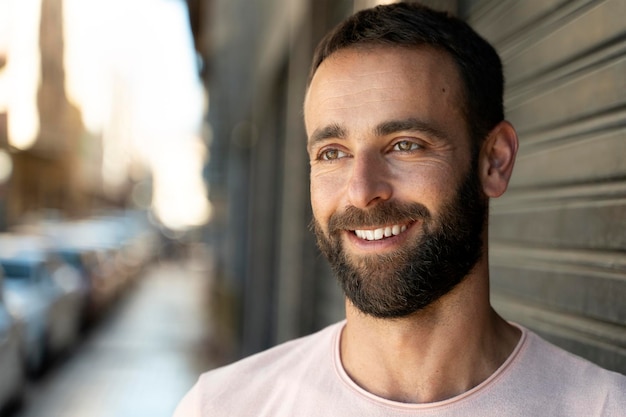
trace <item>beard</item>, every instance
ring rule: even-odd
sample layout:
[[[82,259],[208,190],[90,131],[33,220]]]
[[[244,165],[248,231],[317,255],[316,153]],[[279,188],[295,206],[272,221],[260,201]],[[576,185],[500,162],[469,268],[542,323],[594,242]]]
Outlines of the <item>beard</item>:
[[[320,250],[327,258],[346,296],[354,306],[364,313],[377,318],[398,318],[405,317],[423,309],[449,292],[467,276],[483,254],[483,232],[488,212],[487,198],[483,195],[475,164],[472,168],[459,187],[452,200],[443,205],[438,216],[434,217],[426,207],[418,203],[402,203],[385,201],[368,210],[349,207],[343,212],[332,215],[329,221],[327,237],[315,218],[312,225]],[[344,231],[370,228],[374,226],[411,223],[417,221],[421,222],[422,234],[392,253],[363,256],[350,256],[343,248],[341,236]]]

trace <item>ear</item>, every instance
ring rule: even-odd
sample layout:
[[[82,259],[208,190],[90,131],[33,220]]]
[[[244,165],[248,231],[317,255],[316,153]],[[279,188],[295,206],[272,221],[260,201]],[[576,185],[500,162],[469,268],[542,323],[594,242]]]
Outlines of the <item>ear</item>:
[[[506,190],[512,173],[516,155],[518,148],[518,139],[515,130],[511,124],[506,121],[502,121],[491,131],[483,144],[480,154],[479,168],[483,190],[488,197],[493,198],[501,196]]]

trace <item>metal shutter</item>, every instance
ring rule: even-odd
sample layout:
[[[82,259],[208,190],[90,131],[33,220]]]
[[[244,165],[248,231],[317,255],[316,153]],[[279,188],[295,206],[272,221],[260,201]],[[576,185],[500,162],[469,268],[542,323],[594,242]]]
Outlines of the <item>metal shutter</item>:
[[[477,31],[494,44],[503,58],[507,83],[506,103],[507,117],[516,126],[520,139],[520,148],[510,188],[503,198],[493,200],[490,222],[492,291],[493,305],[506,317],[533,329],[555,343],[610,369],[626,372],[626,0],[590,1],[537,0],[533,1],[461,1],[461,13]]]

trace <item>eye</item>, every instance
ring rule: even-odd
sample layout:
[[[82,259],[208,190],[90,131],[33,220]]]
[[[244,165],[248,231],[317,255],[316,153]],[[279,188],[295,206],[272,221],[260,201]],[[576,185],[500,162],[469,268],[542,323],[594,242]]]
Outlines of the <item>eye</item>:
[[[398,142],[394,145],[392,149],[395,151],[407,152],[416,150],[421,148],[423,147],[419,144],[408,140],[403,140]]]
[[[343,158],[347,156],[347,153],[335,148],[329,148],[331,149],[326,149],[321,152],[320,153],[318,159],[325,161],[331,161]]]

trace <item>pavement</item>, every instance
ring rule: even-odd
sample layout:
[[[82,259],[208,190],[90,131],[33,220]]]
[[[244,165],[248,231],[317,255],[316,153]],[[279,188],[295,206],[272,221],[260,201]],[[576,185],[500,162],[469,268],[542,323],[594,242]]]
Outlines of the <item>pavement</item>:
[[[187,261],[167,261],[155,263],[120,302],[107,318],[92,329],[68,357],[56,364],[40,379],[30,383],[25,394],[24,405],[10,417],[170,417],[181,397],[191,388],[201,373],[222,363],[212,348],[216,343],[209,309],[211,276],[209,265]]]

